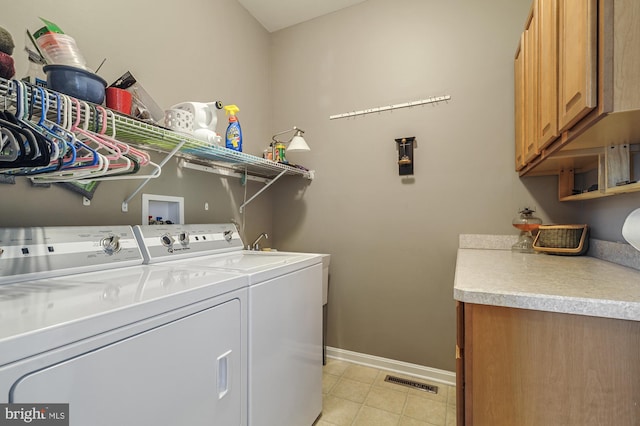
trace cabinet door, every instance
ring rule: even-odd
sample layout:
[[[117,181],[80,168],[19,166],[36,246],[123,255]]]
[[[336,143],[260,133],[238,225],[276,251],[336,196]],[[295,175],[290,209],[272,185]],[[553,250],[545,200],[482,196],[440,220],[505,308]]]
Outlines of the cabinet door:
[[[559,125],[561,131],[567,130],[597,106],[597,0],[559,0]]]
[[[538,154],[538,123],[539,119],[538,110],[538,61],[537,42],[538,38],[537,31],[537,1],[534,1],[531,14],[524,35],[525,86],[525,126],[524,159],[526,164]]]
[[[595,425],[636,426],[640,421],[640,322],[464,303],[465,423],[476,426],[526,426],[557,425],[576,426]]]
[[[465,426],[465,401],[464,392],[465,384],[464,357],[464,328],[465,324],[464,319],[464,303],[456,301],[456,324],[457,328],[456,343],[456,421],[458,426]]]
[[[537,12],[538,34],[538,46],[539,74],[538,78],[539,88],[539,95],[538,148],[542,149],[558,137],[558,112],[557,108],[558,102],[558,73],[557,69],[558,57],[558,28],[557,0],[539,0]]]
[[[524,87],[525,73],[524,50],[524,33],[521,37],[519,46],[516,55],[514,63],[514,81],[515,85],[514,89],[515,99],[515,162],[516,170],[519,170],[525,166],[524,155],[525,126],[524,105]]]

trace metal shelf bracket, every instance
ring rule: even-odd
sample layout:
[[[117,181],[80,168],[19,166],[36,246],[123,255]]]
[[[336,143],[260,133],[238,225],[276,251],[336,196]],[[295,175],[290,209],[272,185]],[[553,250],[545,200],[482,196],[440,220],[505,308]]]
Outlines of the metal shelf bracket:
[[[128,212],[128,204],[138,193],[151,179],[160,175],[160,171],[156,175],[148,178],[143,181],[138,187],[128,198],[123,201],[121,208],[121,212]],[[182,141],[177,144],[167,156],[159,163],[160,170],[161,170],[164,165],[182,148],[186,141]]]
[[[239,212],[242,213],[245,206],[247,205],[273,184],[281,177],[286,173],[286,170],[283,170],[283,171],[271,180],[262,188],[256,193],[242,204],[239,208]]]
[[[179,165],[181,168],[189,169],[220,175],[220,176],[233,177],[246,181],[255,181],[265,183],[265,184],[271,181],[271,179],[257,176],[249,175],[246,171],[241,173],[237,171],[225,169],[225,168],[214,165],[203,165],[191,162],[181,158]]]

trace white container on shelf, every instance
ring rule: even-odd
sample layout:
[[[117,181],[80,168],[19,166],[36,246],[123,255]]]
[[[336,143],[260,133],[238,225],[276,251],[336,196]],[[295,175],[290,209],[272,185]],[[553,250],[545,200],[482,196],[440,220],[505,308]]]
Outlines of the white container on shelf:
[[[86,61],[76,44],[75,40],[70,36],[66,34],[52,33],[46,33],[39,37],[36,41],[43,55],[49,64],[65,65],[72,66],[88,70],[86,66]]]
[[[217,124],[217,118],[218,102],[212,102],[207,103],[197,102],[182,102],[171,107],[171,110],[182,110],[187,111],[193,115],[193,120],[192,127],[194,131],[200,129],[207,129],[215,132]]]
[[[181,109],[173,108],[165,111],[165,126],[172,130],[191,134],[193,131],[193,115],[191,112]]]

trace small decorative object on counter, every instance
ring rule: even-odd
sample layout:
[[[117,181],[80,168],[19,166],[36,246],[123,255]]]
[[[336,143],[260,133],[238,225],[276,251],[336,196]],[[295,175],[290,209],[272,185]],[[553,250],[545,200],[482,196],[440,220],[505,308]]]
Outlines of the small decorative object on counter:
[[[538,230],[542,222],[542,220],[537,217],[533,216],[534,210],[527,207],[520,211],[518,216],[512,220],[512,225],[521,231],[520,234],[519,239],[512,247],[512,251],[524,253],[534,253],[533,244],[534,239],[533,232]]]

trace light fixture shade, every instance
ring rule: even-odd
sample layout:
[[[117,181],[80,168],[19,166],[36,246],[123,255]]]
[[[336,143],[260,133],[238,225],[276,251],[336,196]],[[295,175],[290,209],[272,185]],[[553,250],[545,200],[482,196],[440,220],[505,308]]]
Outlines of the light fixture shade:
[[[288,152],[301,152],[310,151],[310,148],[302,136],[298,135],[295,135],[292,139],[287,149]]]

